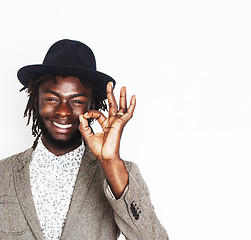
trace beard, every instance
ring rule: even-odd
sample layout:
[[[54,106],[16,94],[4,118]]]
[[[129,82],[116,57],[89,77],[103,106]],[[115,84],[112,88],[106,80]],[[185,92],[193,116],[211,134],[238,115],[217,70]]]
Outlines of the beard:
[[[48,129],[45,125],[43,120],[40,114],[38,112],[38,118],[37,116],[38,124],[39,128],[41,129],[41,133],[43,137],[45,137],[48,142],[56,148],[59,149],[63,149],[68,148],[72,146],[74,146],[81,141],[82,137],[82,135],[79,130],[78,128],[71,137],[71,138],[67,140],[57,139],[52,136]]]

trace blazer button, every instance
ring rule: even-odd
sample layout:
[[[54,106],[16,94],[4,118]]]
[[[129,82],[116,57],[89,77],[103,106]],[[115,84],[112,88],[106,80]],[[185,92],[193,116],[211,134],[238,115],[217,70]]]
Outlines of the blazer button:
[[[132,202],[131,205],[131,210],[134,211],[136,210],[136,207],[134,202]]]
[[[136,221],[137,220],[139,219],[139,214],[142,212],[138,210],[140,209],[138,208],[136,203],[133,201],[131,204],[131,211]]]

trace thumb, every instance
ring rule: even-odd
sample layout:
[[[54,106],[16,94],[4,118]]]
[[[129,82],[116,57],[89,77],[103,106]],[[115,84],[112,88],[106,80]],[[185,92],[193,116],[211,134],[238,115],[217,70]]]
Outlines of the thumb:
[[[88,121],[84,116],[85,115],[79,115],[80,125],[79,124],[79,129],[84,139],[87,141],[89,137],[90,138],[93,134],[92,130],[89,126]]]

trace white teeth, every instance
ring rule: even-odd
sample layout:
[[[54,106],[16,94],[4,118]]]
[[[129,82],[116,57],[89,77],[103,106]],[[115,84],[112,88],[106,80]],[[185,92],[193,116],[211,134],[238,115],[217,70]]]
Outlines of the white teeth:
[[[73,124],[59,124],[55,122],[53,122],[54,125],[60,128],[66,129],[71,127]]]

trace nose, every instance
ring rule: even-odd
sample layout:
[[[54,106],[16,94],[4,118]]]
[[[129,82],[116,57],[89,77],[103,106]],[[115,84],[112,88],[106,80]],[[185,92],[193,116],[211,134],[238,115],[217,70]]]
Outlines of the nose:
[[[55,111],[55,113],[61,117],[66,117],[72,114],[72,110],[68,103],[64,102],[63,102],[61,103],[57,106],[57,107]]]

